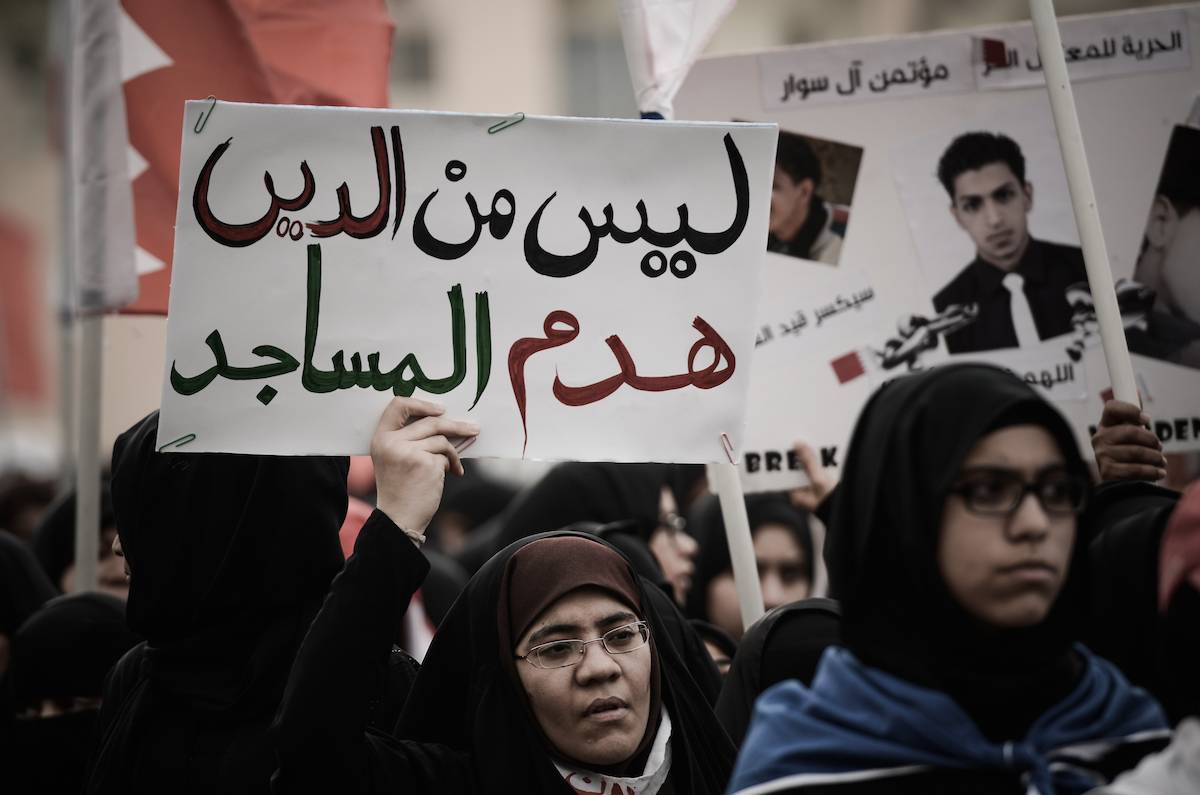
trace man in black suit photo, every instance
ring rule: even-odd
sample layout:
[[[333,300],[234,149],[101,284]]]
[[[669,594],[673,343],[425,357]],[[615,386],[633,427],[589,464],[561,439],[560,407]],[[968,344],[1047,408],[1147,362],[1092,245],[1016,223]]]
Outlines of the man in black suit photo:
[[[954,138],[938,163],[938,177],[950,197],[950,211],[958,225],[970,236],[976,247],[976,257],[933,297],[934,306],[940,314],[952,306],[978,306],[976,321],[945,336],[950,353],[966,353],[1018,347],[1036,347],[1041,341],[1073,331],[1072,310],[1066,299],[1066,287],[1087,280],[1081,248],[1033,239],[1028,228],[1028,215],[1033,205],[1033,184],[1026,179],[1024,157],[1016,142],[1004,135],[987,132],[969,132]]]

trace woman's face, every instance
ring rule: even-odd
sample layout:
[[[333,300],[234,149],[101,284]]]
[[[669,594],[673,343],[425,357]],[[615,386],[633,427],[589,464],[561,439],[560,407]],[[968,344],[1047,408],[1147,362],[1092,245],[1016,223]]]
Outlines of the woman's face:
[[[656,559],[666,580],[671,585],[676,602],[681,605],[685,603],[694,572],[694,558],[698,549],[696,541],[678,526],[678,506],[670,489],[665,486],[661,489],[660,500],[659,525],[651,536],[649,547]]]
[[[939,571],[951,594],[967,613],[989,625],[1004,628],[1020,628],[1038,624],[1046,617],[1066,580],[1076,531],[1075,514],[1048,514],[1034,493],[1025,493],[1014,511],[1007,515],[983,515],[968,508],[964,495],[952,494],[946,498],[939,536],[938,557]],[[958,484],[980,483],[983,489],[989,472],[1000,470],[1016,473],[1027,484],[1060,470],[1066,463],[1052,435],[1038,425],[1019,425],[1001,429],[981,438],[966,457]]]
[[[98,558],[96,572],[97,582],[96,591],[109,594],[123,600],[127,600],[129,591],[127,568],[120,550],[115,528],[108,528],[103,531],[98,550]],[[78,590],[75,585],[76,573],[76,565],[73,561],[63,572],[58,585],[64,593],[73,593]]]
[[[753,543],[765,610],[806,598],[810,595],[811,585],[808,574],[805,552],[789,529],[782,524],[770,523],[754,528]],[[743,631],[739,602],[732,572],[726,571],[712,579],[708,584],[707,605],[709,620],[735,638],[741,638]]]
[[[611,654],[599,642],[586,645],[583,656],[577,664],[559,668],[539,668],[527,660],[515,660],[519,677],[539,727],[561,755],[589,765],[604,766],[622,763],[635,753],[646,731],[650,706],[651,648],[648,644],[627,653]],[[524,656],[534,646],[557,640],[598,638],[614,628],[639,620],[630,607],[607,593],[593,588],[581,588],[562,597],[543,613],[523,635],[513,653]]]

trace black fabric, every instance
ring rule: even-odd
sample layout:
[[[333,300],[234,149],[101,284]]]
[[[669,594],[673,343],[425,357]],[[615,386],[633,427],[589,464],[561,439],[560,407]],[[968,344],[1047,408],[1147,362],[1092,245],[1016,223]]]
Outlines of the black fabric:
[[[682,493],[694,486],[694,472],[663,464],[632,464],[570,462],[557,465],[509,503],[504,513],[481,525],[469,535],[464,548],[453,557],[470,573],[474,573],[499,550],[531,534],[559,529],[578,522],[610,523],[629,522],[628,528],[648,540],[658,523],[662,487],[667,486]]]
[[[1088,550],[1092,574],[1091,610],[1086,642],[1093,651],[1117,665],[1132,683],[1150,691],[1163,705],[1172,723],[1200,711],[1200,679],[1195,672],[1200,669],[1200,599],[1190,587],[1181,589],[1164,615],[1158,609],[1159,558],[1163,534],[1179,499],[1180,493],[1144,482],[1113,482],[1100,486],[1088,514],[1088,522],[1098,531]]]
[[[701,501],[692,530],[699,547],[695,562],[695,571],[687,598],[685,611],[688,617],[711,621],[707,603],[709,584],[718,576],[731,570],[731,562],[723,517],[718,498],[710,494]],[[748,520],[752,538],[763,525],[776,524],[786,527],[802,552],[809,584],[813,582],[815,565],[813,542],[806,513],[795,508],[785,494],[779,493],[749,494],[745,499]]]
[[[1013,422],[1041,424],[1055,438],[1070,471],[1087,474],[1067,421],[1030,386],[1009,372],[983,364],[945,365],[929,372],[899,378],[874,393],[858,419],[846,456],[841,484],[834,495],[825,550],[832,595],[840,601],[843,613],[843,644],[867,664],[918,684],[945,691],[971,716],[989,739],[1000,741],[1022,735],[1035,718],[1071,691],[1080,671],[1070,647],[1083,635],[1088,596],[1086,554],[1089,534],[1080,521],[1068,577],[1046,620],[1035,626],[1017,630],[997,630],[970,618],[948,593],[937,566],[937,541],[944,501],[970,448],[991,430]]]
[[[1175,721],[1187,716],[1200,716],[1200,678],[1195,674],[1200,668],[1200,632],[1196,632],[1200,624],[1200,591],[1189,584],[1184,584],[1176,591],[1167,609],[1165,619],[1165,646],[1164,657],[1166,661],[1165,685],[1161,690],[1161,696],[1171,720]]]
[[[390,643],[388,628],[403,612],[406,595],[415,592],[427,567],[422,556],[381,512],[375,513],[359,535],[355,550],[309,634],[296,665],[275,730],[281,766],[274,783],[276,792],[309,792],[318,787],[333,787],[340,792],[470,793],[571,792],[557,772],[530,718],[524,699],[500,664],[497,608],[501,579],[510,558],[518,549],[540,538],[574,534],[554,533],[523,539],[495,555],[474,577],[441,626],[426,657],[397,728],[400,741],[363,731],[363,706],[374,689],[370,681]],[[659,608],[668,597],[646,581],[639,581],[640,598],[662,662],[663,701],[674,723],[671,786],[675,792],[721,793],[732,769],[733,750],[687,670]]]
[[[692,680],[710,707],[716,703],[721,687],[722,677],[708,654],[701,637],[690,624],[668,591],[656,586],[653,582],[643,579],[643,588],[647,593],[661,623],[661,628],[666,634]]]
[[[94,741],[98,713],[94,708],[47,718],[23,719],[15,721],[12,736],[0,750],[0,789],[7,795],[72,795],[79,792],[85,776],[89,752]]]
[[[1002,283],[1005,272],[977,257],[934,297],[933,302],[938,312],[943,312],[951,305],[978,304],[979,314],[974,323],[946,336],[946,342],[950,353],[965,353],[1018,347],[1011,311],[1011,295]],[[1039,337],[1044,340],[1073,331],[1072,310],[1066,299],[1066,287],[1087,281],[1081,248],[1046,242],[1031,238],[1024,254],[1014,270],[1024,278],[1023,290],[1028,301]]]
[[[29,547],[18,538],[4,531],[0,531],[0,635],[11,638],[28,617],[57,594],[57,590],[37,561]]]
[[[807,685],[811,685],[821,655],[827,647],[838,644],[840,637],[840,609],[833,599],[811,598],[778,607],[764,615],[747,630],[738,647],[738,653],[726,678],[715,708],[716,715],[734,743],[740,746],[749,727],[755,701],[762,692],[773,685],[788,679],[798,679]]]
[[[109,669],[140,640],[125,624],[124,603],[118,598],[103,593],[80,593],[57,597],[49,601],[26,621],[13,638],[12,656],[9,678],[14,707],[19,711],[48,699],[66,700],[75,697],[100,698]]]
[[[34,533],[33,544],[35,555],[50,579],[58,589],[63,574],[74,561],[77,493],[71,491],[58,499],[46,510]],[[100,497],[100,518],[97,533],[102,534],[105,529],[112,528],[115,522],[109,477],[105,476],[101,480]]]
[[[114,449],[112,486],[118,533],[131,573],[127,618],[130,627],[148,639],[121,659],[106,691],[96,756],[87,791],[263,792],[275,763],[265,736],[299,644],[342,560],[338,532],[346,512],[348,460],[156,452],[157,411],[120,436]]]
[[[21,540],[5,531],[0,530],[0,635],[11,651],[12,640],[20,626],[47,601],[54,597],[57,591],[40,566],[29,548]],[[11,745],[13,710],[10,691],[5,670],[0,669],[0,763],[3,763],[4,749]]]
[[[667,483],[677,504],[678,513],[686,517],[691,506],[698,498],[707,492],[707,472],[704,464],[675,464],[668,466]]]
[[[517,489],[486,477],[470,462],[466,462],[465,472],[464,476],[447,480],[444,489],[443,498],[437,515],[452,513],[462,515],[466,520],[467,526],[474,527],[501,513],[517,494]]]
[[[627,520],[633,521],[647,539],[657,526],[662,489],[669,481],[671,470],[667,465],[569,462],[557,465],[525,493],[516,500],[506,518],[498,542],[501,548],[535,533],[555,530],[579,521],[606,523]]]
[[[427,616],[435,629],[440,624],[469,580],[467,572],[454,559],[429,549],[426,556],[430,564],[430,570],[421,589],[422,602]]]
[[[371,704],[367,722],[368,728],[380,733],[392,734],[420,669],[420,663],[400,647],[393,646],[388,661],[388,676],[381,696]]]
[[[688,619],[688,623],[706,645],[711,644],[721,651],[730,662],[735,658],[738,647],[738,642],[722,629],[701,619]]]
[[[55,598],[31,616],[14,635],[9,682],[13,703],[19,716],[26,709],[37,711],[47,699],[68,712],[52,717],[23,717],[13,721],[11,742],[0,743],[0,769],[13,793],[79,792],[92,746],[98,712],[94,707],[82,708],[74,699],[99,699],[108,670],[138,640],[124,624],[124,602],[107,594],[83,593]]]

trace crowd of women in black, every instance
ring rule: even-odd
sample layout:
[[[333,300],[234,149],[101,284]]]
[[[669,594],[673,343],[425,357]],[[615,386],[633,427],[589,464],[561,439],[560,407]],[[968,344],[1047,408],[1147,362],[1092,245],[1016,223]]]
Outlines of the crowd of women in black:
[[[794,493],[749,496],[747,505],[767,615],[743,629],[720,511],[699,466],[562,464],[520,494],[480,477],[458,454],[482,429],[424,401],[398,397],[384,410],[372,443],[374,508],[347,495],[347,459],[157,453],[157,413],[125,432],[114,446],[99,592],[72,593],[72,506],[65,500],[45,513],[31,543],[0,531],[0,791],[115,793],[925,793],[1200,793],[1200,486],[1179,492],[1154,485],[1166,464],[1137,407],[1110,402],[1093,441],[1100,478],[1087,466],[1068,424],[1030,387],[1001,369],[957,364],[897,379],[875,393],[859,418],[836,485],[802,448],[814,485]]]

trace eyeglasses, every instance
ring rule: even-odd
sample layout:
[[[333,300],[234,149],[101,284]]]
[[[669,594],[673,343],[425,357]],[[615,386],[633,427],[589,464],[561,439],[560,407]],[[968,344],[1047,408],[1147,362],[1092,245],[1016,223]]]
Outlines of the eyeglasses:
[[[610,655],[629,653],[645,646],[650,636],[650,630],[645,621],[638,621],[612,629],[600,637],[591,640],[571,639],[553,641],[532,647],[526,655],[514,655],[514,659],[525,660],[536,667],[547,669],[560,668],[576,665],[582,660],[589,644],[600,642]]]
[[[949,492],[962,497],[968,510],[976,514],[992,516],[1009,516],[1017,510],[1027,494],[1033,493],[1047,515],[1062,516],[1076,514],[1082,510],[1086,501],[1088,484],[1084,477],[1061,470],[1054,470],[1043,474],[1030,483],[1017,471],[995,468],[981,468],[965,471],[959,484]]]

